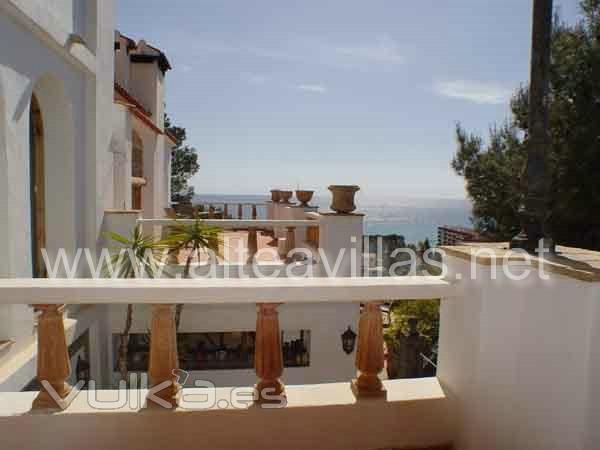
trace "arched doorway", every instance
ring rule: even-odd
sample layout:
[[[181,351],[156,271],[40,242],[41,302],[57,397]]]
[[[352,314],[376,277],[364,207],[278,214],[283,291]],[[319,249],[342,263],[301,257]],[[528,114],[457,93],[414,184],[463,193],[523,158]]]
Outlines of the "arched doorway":
[[[34,278],[43,278],[47,276],[42,254],[42,249],[46,248],[45,176],[44,143],[44,128],[42,115],[39,102],[34,93],[31,98],[30,113],[30,190],[31,212],[32,274]]]
[[[37,79],[30,98],[30,114],[29,129],[30,133],[29,154],[30,175],[29,188],[31,234],[31,259],[32,277],[60,277],[67,276],[67,269],[55,262],[63,255],[72,261],[81,238],[83,218],[84,209],[76,210],[76,201],[83,189],[83,179],[76,187],[75,168],[75,133],[73,107],[61,80],[49,73]],[[45,249],[50,266],[58,269],[51,273],[47,269],[42,249]]]

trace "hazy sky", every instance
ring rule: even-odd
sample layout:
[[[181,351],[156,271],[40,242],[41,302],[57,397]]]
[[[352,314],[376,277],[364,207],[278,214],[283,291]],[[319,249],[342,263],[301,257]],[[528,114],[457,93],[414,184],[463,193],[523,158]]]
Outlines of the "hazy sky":
[[[365,195],[395,194],[405,196],[464,198],[463,181],[454,175],[448,165],[455,149],[454,124],[459,120],[470,130],[486,132],[490,124],[508,116],[507,98],[521,82],[527,81],[530,45],[531,0],[307,0],[301,1],[263,0],[117,0],[118,28],[125,34],[137,39],[143,38],[166,53],[174,68],[167,76],[167,109],[176,124],[187,128],[189,140],[199,150],[201,169],[193,181],[197,193],[263,193],[274,187],[311,188],[323,193],[329,184],[360,184]],[[576,20],[578,0],[555,0],[565,20]]]

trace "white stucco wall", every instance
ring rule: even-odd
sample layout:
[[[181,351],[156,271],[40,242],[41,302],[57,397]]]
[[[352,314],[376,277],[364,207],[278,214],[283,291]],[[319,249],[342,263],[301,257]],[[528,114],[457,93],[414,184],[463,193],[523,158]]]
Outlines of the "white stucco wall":
[[[160,218],[165,217],[165,210],[169,205],[167,197],[169,182],[169,178],[167,175],[167,168],[169,165],[170,151],[167,146],[167,138],[163,135],[157,136],[157,149],[155,165],[155,176],[157,181],[155,184],[154,189],[155,217]]]
[[[132,205],[132,188],[131,184],[132,164],[132,119],[128,108],[124,105],[116,104],[114,106],[112,119],[113,125],[113,134],[111,142],[111,151],[113,155],[113,164],[107,172],[105,176],[105,186],[104,205],[105,209],[131,209]]]
[[[287,331],[311,330],[310,366],[303,368],[285,368],[282,379],[285,384],[306,384],[349,381],[355,376],[356,370],[354,364],[355,354],[348,355],[342,351],[341,335],[350,324],[356,331],[359,313],[359,304],[324,303],[301,305],[280,305],[279,310],[280,330]],[[232,305],[220,306],[198,305],[185,305],[183,312],[180,333],[205,332],[254,331],[256,326],[256,307],[252,305]],[[256,381],[256,375],[253,369],[247,370],[193,371],[187,384],[191,386],[196,379],[212,381],[218,386],[252,386]],[[150,326],[151,318],[151,307],[146,305],[140,306],[135,305],[134,309],[132,333],[146,333]],[[111,333],[121,333],[124,325],[126,305],[109,305],[109,321]],[[113,340],[111,335],[107,344],[111,352],[110,365],[114,368]],[[115,379],[118,379],[118,373],[114,373]]]
[[[10,238],[9,236],[10,224],[8,213],[9,198],[8,195],[9,191],[8,179],[7,139],[6,136],[7,127],[6,118],[6,112],[4,96],[4,83],[0,74],[0,244],[1,248],[5,249],[5,256],[0,259],[0,277],[6,277],[10,272],[10,262],[12,255],[12,248],[8,245]]]
[[[1,215],[8,219],[1,224],[9,237],[7,248],[10,256],[0,269],[7,276],[27,276],[31,274],[31,248],[29,174],[29,104],[32,92],[36,93],[41,105],[45,137],[47,234],[49,248],[84,246],[94,247],[102,219],[103,203],[103,176],[108,160],[112,165],[112,155],[109,151],[112,124],[104,120],[112,112],[113,56],[113,12],[112,1],[88,2],[87,6],[97,6],[94,16],[99,36],[95,59],[78,59],[77,55],[87,55],[80,45],[64,50],[62,39],[70,33],[68,24],[72,17],[70,2],[60,0],[55,6],[43,1],[10,1],[0,7],[0,77],[2,81],[5,116],[2,127],[5,143],[0,161],[7,176],[0,190],[0,205],[4,210]]]
[[[71,249],[88,246],[93,249],[102,219],[104,174],[107,159],[113,157],[109,150],[111,123],[105,120],[113,109],[113,0],[78,0],[84,9],[73,10],[73,0],[8,0],[0,4],[0,245],[5,253],[0,260],[0,277],[30,277],[32,272],[31,258],[30,169],[29,107],[32,93],[39,99],[44,127],[46,210],[46,237],[49,254],[61,247]],[[32,309],[26,306],[5,305],[0,308],[0,339],[13,339],[17,342],[0,356],[0,371],[7,360],[26,351],[35,341]],[[33,353],[12,376],[2,380],[19,390],[34,377],[35,363]],[[74,31],[83,32],[89,47],[68,44],[68,35]],[[85,24],[74,28],[74,18],[85,20]]]
[[[115,39],[119,39],[120,46],[119,50],[115,51],[115,81],[121,86],[127,90],[129,86],[130,62],[129,53],[127,49],[127,42],[125,38],[121,36],[117,30],[115,33]]]
[[[96,27],[97,40],[96,61],[96,78],[87,76],[86,97],[90,109],[86,118],[86,129],[90,130],[87,141],[86,175],[88,188],[85,197],[86,204],[91,206],[86,209],[85,243],[88,248],[95,248],[103,219],[105,204],[104,195],[109,195],[105,191],[105,185],[114,183],[112,179],[107,179],[106,174],[112,173],[113,159],[113,154],[110,150],[113,128],[112,120],[108,119],[114,111],[114,49],[115,9],[113,0],[92,1],[96,9],[97,20]]]
[[[71,32],[74,30],[74,14],[78,7],[73,4],[78,0],[46,0],[46,6],[48,10],[65,29]]]
[[[86,113],[84,97],[84,76],[28,32],[4,16],[0,16],[0,29],[3,36],[0,40],[0,53],[2,57],[0,71],[5,82],[7,118],[7,149],[6,164],[8,175],[8,214],[12,265],[8,276],[23,276],[31,274],[30,240],[29,149],[29,102],[34,89],[40,101],[44,122],[47,186],[50,190],[47,196],[47,207],[59,206],[53,200],[65,199],[60,206],[72,212],[65,219],[64,227],[73,231],[76,219],[71,216],[76,206],[83,207],[82,203],[75,205],[74,188],[68,189],[68,183],[79,165],[80,169],[84,161],[73,154],[75,142],[83,143],[82,126],[75,131],[74,117],[85,117]],[[65,153],[52,154],[61,147],[69,154],[68,160],[64,162]],[[48,226],[55,227],[56,223],[50,214]],[[47,229],[51,238],[56,230]],[[53,167],[61,162],[64,167]],[[75,239],[75,233],[71,233],[70,239]],[[84,180],[80,178],[79,183],[83,184]],[[60,146],[59,139],[65,144]],[[13,42],[20,42],[16,47]],[[53,102],[58,102],[55,109]]]
[[[140,136],[144,150],[143,178],[147,181],[142,191],[142,207],[145,218],[160,218],[165,217],[164,209],[170,205],[169,185],[170,181],[170,142],[162,133],[164,126],[165,75],[159,69],[157,62],[131,62],[132,53],[155,51],[149,49],[142,40],[137,44],[138,48],[131,53],[127,51],[127,40],[117,33],[121,48],[115,52],[115,79],[123,87],[150,113],[147,119],[154,125],[155,129],[143,120],[136,116],[133,111],[129,111],[131,125],[126,124],[118,110],[118,117],[113,118],[114,127],[113,141],[123,141],[112,145],[116,147],[131,146],[124,141],[132,139],[128,134],[127,125]],[[130,176],[119,170],[113,170],[115,193],[115,204],[110,208],[123,208],[122,194],[123,186],[128,186],[131,192],[131,183]],[[127,208],[131,208],[131,200],[124,202]]]
[[[360,214],[345,215],[335,214],[321,214],[319,221],[319,245],[323,254],[327,259],[328,266],[332,271],[337,265],[338,269],[335,276],[360,276],[362,273],[362,263],[361,258],[364,227],[364,216]]]
[[[134,117],[133,124],[134,129],[139,135],[143,144],[143,171],[146,184],[142,190],[142,205],[144,218],[156,218],[157,210],[155,193],[160,188],[157,184],[159,181],[156,174],[159,170],[158,164],[159,162],[159,147],[158,136],[138,119]]]
[[[600,392],[597,371],[599,358],[594,337],[598,335],[600,290],[597,283],[588,283],[554,274],[547,281],[535,276],[519,282],[508,279],[500,267],[495,281],[491,279],[490,267],[477,265],[477,281],[469,280],[470,268],[468,263],[455,258],[449,258],[450,280],[459,272],[462,276],[463,295],[442,300],[438,376],[447,394],[453,401],[458,414],[457,443],[461,449],[590,449],[599,447],[596,410]]]
[[[136,99],[143,105],[145,109],[149,111],[157,124],[158,125],[157,119],[159,114],[158,105],[160,101],[159,96],[159,85],[158,80],[160,71],[156,63],[130,63],[130,74],[129,89]]]

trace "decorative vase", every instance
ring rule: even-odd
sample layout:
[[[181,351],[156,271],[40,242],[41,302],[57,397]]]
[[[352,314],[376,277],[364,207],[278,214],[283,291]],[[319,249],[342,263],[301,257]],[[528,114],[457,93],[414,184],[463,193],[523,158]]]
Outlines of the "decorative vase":
[[[296,190],[296,198],[301,202],[301,206],[306,207],[310,206],[307,204],[312,200],[314,193],[314,191],[304,190]]]
[[[356,210],[356,206],[354,202],[355,193],[360,190],[360,186],[350,185],[332,185],[327,188],[332,192],[332,198],[331,209],[339,214],[349,214]]]
[[[293,192],[291,191],[280,191],[281,199],[283,203],[288,204],[290,203],[290,200],[293,195]]]
[[[279,190],[271,190],[271,198],[272,202],[277,203],[279,203],[281,200],[281,191]]]

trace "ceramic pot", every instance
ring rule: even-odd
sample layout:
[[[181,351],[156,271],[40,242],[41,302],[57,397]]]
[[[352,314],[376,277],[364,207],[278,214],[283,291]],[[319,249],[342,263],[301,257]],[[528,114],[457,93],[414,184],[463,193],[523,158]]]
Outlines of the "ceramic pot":
[[[356,206],[354,202],[355,194],[360,190],[360,186],[344,185],[332,185],[327,188],[332,192],[332,198],[331,209],[339,214],[349,214],[356,210]]]
[[[301,202],[301,206],[306,207],[310,206],[307,204],[312,200],[314,193],[314,191],[304,190],[297,190],[296,193],[296,198]]]
[[[282,203],[289,204],[291,199],[293,195],[293,192],[291,191],[282,191],[284,190],[280,191]]]
[[[271,190],[271,200],[275,203],[279,203],[281,200],[281,191],[279,190]]]

